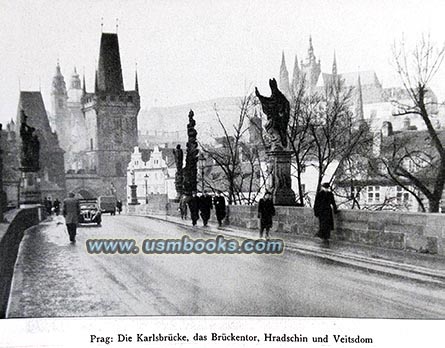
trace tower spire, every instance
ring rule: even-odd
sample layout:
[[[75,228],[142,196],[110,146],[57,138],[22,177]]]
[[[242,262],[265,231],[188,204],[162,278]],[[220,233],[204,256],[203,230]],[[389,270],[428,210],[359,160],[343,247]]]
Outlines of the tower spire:
[[[335,49],[334,51],[334,55],[333,59],[332,72],[333,75],[337,75],[337,69],[336,54]]]
[[[124,91],[122,71],[119,48],[118,35],[111,33],[102,33],[101,38],[99,60],[97,78],[97,86],[99,91],[114,94],[118,94]]]
[[[87,94],[86,93],[86,84],[85,77],[85,73],[83,73],[82,84],[83,95]]]
[[[296,94],[298,91],[298,85],[300,81],[300,69],[298,63],[298,58],[296,54],[295,57],[294,66],[292,84],[293,92]]]
[[[290,97],[290,89],[289,76],[288,71],[286,65],[284,51],[282,51],[282,58],[280,70],[279,79],[279,88],[282,93],[288,98]]]
[[[98,72],[96,69],[95,74],[95,84],[94,91],[95,89],[95,94],[97,94],[99,89],[98,88]]]
[[[138,75],[137,70],[137,63],[135,63],[135,91],[139,93]]]
[[[356,119],[361,122],[364,120],[363,102],[362,91],[361,81],[360,77],[360,73],[358,73],[356,98]]]

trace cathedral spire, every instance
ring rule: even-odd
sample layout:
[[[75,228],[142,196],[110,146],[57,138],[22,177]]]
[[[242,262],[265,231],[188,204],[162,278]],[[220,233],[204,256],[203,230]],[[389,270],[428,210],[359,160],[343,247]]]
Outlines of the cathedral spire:
[[[336,54],[334,49],[334,55],[332,69],[332,75],[337,75],[337,69]]]
[[[355,112],[356,116],[356,119],[361,122],[362,121],[364,120],[363,102],[362,91],[361,81],[360,77],[360,73],[358,73],[357,87],[356,96],[356,102],[355,104],[356,108]]]
[[[282,58],[280,70],[279,79],[279,88],[282,93],[288,98],[290,98],[290,91],[289,74],[286,65],[284,51],[282,53]]]
[[[307,60],[308,58],[308,62],[315,61],[314,48],[313,50],[312,38],[310,34],[309,38],[309,42],[308,55]]]
[[[293,92],[296,93],[297,93],[300,81],[300,69],[298,63],[298,58],[296,54],[295,56],[294,66],[293,73],[292,84]]]

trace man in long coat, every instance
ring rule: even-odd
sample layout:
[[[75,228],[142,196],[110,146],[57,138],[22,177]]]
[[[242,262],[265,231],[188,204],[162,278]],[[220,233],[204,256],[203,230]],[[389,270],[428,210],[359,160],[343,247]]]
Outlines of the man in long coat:
[[[74,198],[75,196],[73,192],[69,193],[69,197],[64,200],[63,205],[63,214],[65,218],[67,229],[69,234],[70,242],[75,243],[76,232],[79,219],[80,211],[80,205],[78,200]]]
[[[258,207],[258,217],[260,220],[260,238],[262,238],[264,230],[266,230],[266,238],[269,239],[269,232],[272,225],[272,218],[275,214],[275,210],[271,195],[269,192],[265,192],[264,198],[260,199]]]
[[[205,191],[203,195],[200,198],[199,207],[201,214],[200,214],[203,221],[203,226],[207,226],[208,221],[210,218],[211,213],[211,209],[213,208],[211,196]]]
[[[222,226],[222,220],[225,218],[226,214],[226,207],[225,200],[223,196],[221,191],[217,191],[217,196],[215,196],[213,202],[217,219],[219,226]]]
[[[199,217],[199,199],[196,192],[193,192],[191,197],[188,202],[190,213],[192,221],[192,225],[195,226]]]
[[[334,227],[333,212],[337,214],[337,208],[333,194],[330,190],[328,183],[323,183],[321,190],[317,194],[315,199],[314,208],[314,212],[315,216],[319,218],[319,232],[315,235],[321,238],[326,241],[329,241],[331,231]]]

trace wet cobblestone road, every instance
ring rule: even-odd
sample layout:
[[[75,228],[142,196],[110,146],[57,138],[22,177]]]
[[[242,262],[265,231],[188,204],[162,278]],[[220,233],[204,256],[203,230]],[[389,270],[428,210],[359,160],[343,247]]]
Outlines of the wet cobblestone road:
[[[77,245],[70,244],[63,218],[57,217],[27,231],[21,246],[15,272],[8,313],[8,317],[132,316],[137,315],[258,315],[403,318],[445,318],[445,292],[443,287],[373,274],[339,265],[325,260],[301,256],[288,251],[281,255],[147,255],[142,253],[135,255],[92,255],[87,253],[85,243],[89,238],[133,238],[139,243],[146,238],[180,238],[187,233],[193,238],[211,238],[210,234],[204,236],[198,227],[193,234],[179,226],[169,223],[140,217],[120,216],[104,216],[102,227],[84,225],[78,229]]]

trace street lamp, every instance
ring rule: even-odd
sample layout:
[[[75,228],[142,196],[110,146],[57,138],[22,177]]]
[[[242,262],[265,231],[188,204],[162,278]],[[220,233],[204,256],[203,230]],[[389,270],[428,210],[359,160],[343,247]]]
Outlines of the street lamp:
[[[148,177],[149,177],[148,174],[145,174],[144,179],[145,177],[145,199],[147,205],[148,203]]]
[[[204,168],[206,163],[206,159],[203,153],[201,152],[198,159],[200,164],[201,172],[202,189],[202,193],[204,193]]]

